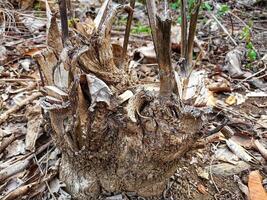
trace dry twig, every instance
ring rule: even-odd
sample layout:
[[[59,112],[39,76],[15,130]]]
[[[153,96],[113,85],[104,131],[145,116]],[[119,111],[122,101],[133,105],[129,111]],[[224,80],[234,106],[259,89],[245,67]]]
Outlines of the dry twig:
[[[228,36],[234,45],[237,46],[237,44],[235,40],[233,39],[231,35],[228,31],[223,25],[222,23],[221,25],[221,23],[215,15],[211,14],[211,16],[217,23]]]
[[[6,139],[2,141],[0,147],[0,155],[6,148],[7,147],[13,142],[21,136],[22,136],[21,132],[19,133],[15,133],[11,134],[8,138],[4,138]]]
[[[122,62],[123,62],[127,52],[127,50],[129,39],[131,27],[131,25],[133,17],[133,10],[131,10],[130,9],[128,16],[126,28],[124,38],[123,49],[122,58]],[[135,0],[131,0],[130,3],[130,7],[133,9],[134,9],[135,5]]]
[[[41,92],[37,92],[35,93],[34,93],[30,96],[25,99],[19,103],[15,105],[6,111],[1,115],[0,116],[0,124],[1,124],[6,121],[11,114],[18,111],[19,110],[24,106],[30,103],[35,99],[43,95],[42,94]]]
[[[188,44],[187,51],[188,51],[186,55],[186,62],[188,70],[187,73],[191,71],[193,57],[193,53],[194,41],[195,35],[197,24],[197,20],[200,8],[202,1],[203,0],[198,0],[192,13],[190,20],[189,31],[188,40]]]

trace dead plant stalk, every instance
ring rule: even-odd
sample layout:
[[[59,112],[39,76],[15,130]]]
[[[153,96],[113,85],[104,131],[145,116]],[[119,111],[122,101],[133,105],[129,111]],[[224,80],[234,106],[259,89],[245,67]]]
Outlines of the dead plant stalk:
[[[181,73],[182,77],[189,77],[191,70],[192,72],[193,53],[194,41],[197,25],[197,21],[202,0],[198,0],[195,4],[190,17],[190,21],[188,23],[187,21],[187,17],[189,13],[187,6],[187,1],[183,0],[181,0],[181,15],[182,19],[181,28],[181,58],[182,58],[186,59],[182,62],[181,67]]]
[[[165,7],[164,12],[161,17],[157,14],[155,2],[154,0],[148,0],[146,1],[147,5],[147,9],[149,17],[149,20],[152,32],[153,41],[155,48],[158,60],[160,71],[160,95],[166,97],[171,95],[173,91],[173,70],[171,64],[171,55],[170,51],[171,47],[170,45],[171,29],[171,20],[170,13],[168,8],[168,4],[169,3],[165,2]]]

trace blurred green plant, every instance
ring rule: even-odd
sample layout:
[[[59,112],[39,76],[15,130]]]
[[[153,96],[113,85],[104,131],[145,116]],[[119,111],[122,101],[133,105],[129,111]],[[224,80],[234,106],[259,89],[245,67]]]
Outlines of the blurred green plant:
[[[41,6],[40,1],[34,1],[33,5],[33,9],[36,11],[41,11]]]
[[[251,62],[255,61],[257,58],[257,53],[252,43],[250,41],[250,43],[246,45],[247,51],[247,59]]]
[[[172,2],[170,5],[170,7],[174,10],[178,9],[179,7],[180,9],[180,0],[175,1],[177,2]]]
[[[150,34],[151,32],[151,30],[149,26],[143,25],[139,22],[132,28],[131,32],[137,34],[141,33],[145,33]]]
[[[206,11],[211,11],[212,9],[212,7],[210,3],[208,2],[203,2],[201,6],[202,9]]]
[[[79,22],[79,18],[70,18],[72,19],[68,19],[68,27],[74,27],[75,23]]]
[[[182,17],[180,15],[177,19],[177,23],[181,25],[182,19]]]
[[[121,25],[122,26],[127,24],[127,16],[120,16],[118,21],[118,25]]]
[[[188,2],[188,6],[187,6],[189,9],[189,15],[187,16],[187,20],[190,20],[191,14],[195,6],[196,2],[196,0],[189,0]],[[200,8],[205,11],[211,11],[212,9],[212,5],[208,2],[206,1],[202,3]],[[177,0],[177,1],[170,4],[170,6],[173,10],[177,10],[180,9],[181,4],[180,1],[181,0]],[[182,19],[180,15],[177,19],[177,23],[180,24]]]
[[[245,26],[242,31],[241,35],[241,39],[245,40],[247,44],[248,43],[251,41],[251,31],[250,33],[251,29],[249,24],[248,26]]]
[[[241,39],[245,40],[246,44],[247,55],[246,56],[248,61],[250,62],[254,62],[257,58],[257,53],[253,44],[251,40],[251,28],[253,25],[253,23],[251,22],[249,22],[248,26],[245,26],[242,31],[241,35]]]
[[[194,8],[196,1],[197,0],[188,0],[188,6],[190,15],[191,13]]]
[[[217,13],[218,16],[222,16],[226,14],[230,11],[230,7],[228,5],[224,4],[223,4],[221,5],[220,6],[220,7]]]
[[[212,7],[210,3],[206,1],[202,3],[201,8],[202,9],[207,11],[211,11],[212,9]],[[181,5],[180,0],[177,0],[177,1],[170,4],[170,7],[174,10],[175,10],[179,9]],[[189,0],[188,3],[188,7],[190,12],[191,12],[195,5],[196,1],[197,0]]]
[[[170,4],[170,7],[174,10],[179,9],[181,5],[181,4],[180,0],[177,0],[177,1]],[[188,0],[187,4],[188,3],[189,12],[191,12],[194,7],[194,6],[196,2],[196,0]]]

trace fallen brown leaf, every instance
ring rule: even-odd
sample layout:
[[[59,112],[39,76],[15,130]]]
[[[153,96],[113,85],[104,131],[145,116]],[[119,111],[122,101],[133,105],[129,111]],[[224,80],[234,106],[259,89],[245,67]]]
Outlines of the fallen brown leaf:
[[[265,200],[267,199],[267,195],[265,190],[262,185],[262,178],[258,170],[254,171],[252,171],[249,175],[249,179],[248,184],[249,190],[250,200]]]
[[[27,132],[25,141],[26,143],[26,149],[33,152],[35,149],[35,144],[38,137],[38,135],[40,131],[40,127],[42,123],[43,117],[42,119],[41,108],[38,104],[32,107],[29,107],[27,111],[26,110],[27,121],[28,119],[27,126]]]
[[[225,101],[228,105],[232,105],[236,103],[237,101],[235,96],[229,96]]]
[[[208,194],[207,189],[207,188],[200,183],[198,183],[197,186],[198,191],[203,194],[206,195]]]

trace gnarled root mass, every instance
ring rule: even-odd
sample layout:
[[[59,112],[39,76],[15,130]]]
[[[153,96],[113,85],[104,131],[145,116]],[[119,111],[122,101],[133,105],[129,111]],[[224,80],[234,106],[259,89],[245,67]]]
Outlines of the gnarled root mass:
[[[149,90],[145,85],[139,86],[129,77],[127,73],[114,64],[110,39],[110,32],[112,20],[119,9],[113,9],[101,22],[98,26],[87,24],[87,29],[83,35],[71,33],[70,38],[63,46],[58,39],[57,32],[50,28],[55,38],[48,37],[54,44],[48,43],[49,48],[36,57],[48,84],[45,88],[47,95],[40,104],[48,111],[53,131],[52,136],[56,144],[62,150],[62,159],[60,171],[60,177],[66,184],[67,188],[75,199],[95,199],[103,192],[109,192],[131,191],[145,197],[156,196],[160,195],[164,189],[166,182],[178,167],[181,156],[189,150],[199,136],[199,132],[202,125],[201,113],[194,108],[183,105],[177,94],[162,96],[158,90]],[[122,101],[119,96],[130,88],[132,95]],[[56,27],[56,21],[52,18],[50,27]],[[81,27],[82,23],[75,26]],[[60,44],[55,46],[55,41]]]
[[[199,136],[198,132],[202,124],[199,113],[194,113],[189,109],[185,112],[181,112],[174,97],[168,101],[157,98],[154,94],[150,94],[143,91],[144,95],[143,108],[138,115],[137,122],[130,121],[126,111],[123,107],[118,107],[114,110],[109,110],[105,104],[99,104],[95,107],[93,112],[88,112],[88,122],[84,130],[79,130],[77,134],[85,133],[81,136],[81,140],[77,142],[78,151],[72,150],[64,139],[62,131],[63,127],[58,128],[59,124],[64,124],[64,120],[71,118],[71,112],[61,115],[61,121],[59,121],[58,111],[49,112],[55,133],[54,137],[63,152],[62,165],[60,173],[62,179],[67,185],[72,194],[80,199],[93,198],[104,191],[108,192],[133,191],[142,196],[148,197],[160,195],[164,189],[166,182],[176,169],[179,164],[178,161],[184,153],[188,151]]]

